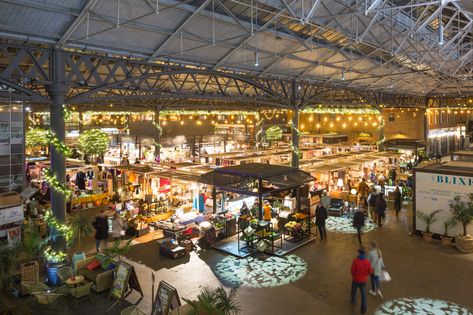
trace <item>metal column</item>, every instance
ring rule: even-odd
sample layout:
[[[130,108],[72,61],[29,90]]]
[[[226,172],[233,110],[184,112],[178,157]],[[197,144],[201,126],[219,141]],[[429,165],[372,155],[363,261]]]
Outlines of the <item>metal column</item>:
[[[296,81],[292,81],[292,97],[291,95],[292,100],[292,121],[293,127],[291,131],[292,137],[293,152],[292,153],[292,167],[299,168],[299,153],[298,155],[299,147],[299,136],[298,132],[299,128],[299,112],[301,100],[298,97],[298,85]]]
[[[64,59],[63,52],[58,50],[53,50],[51,56],[50,67],[50,75],[52,79],[52,84],[45,87],[51,99],[50,110],[50,130],[61,142],[65,143],[65,122],[62,110],[68,88],[65,84],[64,75],[65,77]],[[64,155],[51,145],[50,147],[51,171],[60,183],[65,183],[65,178],[66,168]],[[60,223],[66,223],[66,208],[65,195],[51,188],[51,209],[53,214]],[[65,244],[64,240],[59,240],[52,245],[57,249],[64,250]]]
[[[154,138],[155,152],[155,158],[160,161],[160,157],[161,139],[161,131],[159,128],[155,128]],[[154,114],[154,125],[160,127],[160,111],[159,109],[155,109]]]

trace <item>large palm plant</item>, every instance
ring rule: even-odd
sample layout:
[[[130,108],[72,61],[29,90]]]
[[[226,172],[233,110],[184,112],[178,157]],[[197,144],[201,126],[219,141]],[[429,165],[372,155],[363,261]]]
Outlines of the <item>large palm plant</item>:
[[[80,211],[79,213],[75,215],[70,218],[70,225],[73,231],[73,234],[77,243],[77,247],[79,248],[80,247],[81,239],[85,236],[92,234],[94,230],[89,218],[86,216],[84,212]]]
[[[234,301],[236,294],[236,289],[231,289],[229,294],[221,287],[214,289],[209,289],[207,286],[201,289],[201,293],[197,296],[197,300],[192,300],[184,299],[192,308],[188,315],[224,315],[237,314],[240,310],[238,303]]]

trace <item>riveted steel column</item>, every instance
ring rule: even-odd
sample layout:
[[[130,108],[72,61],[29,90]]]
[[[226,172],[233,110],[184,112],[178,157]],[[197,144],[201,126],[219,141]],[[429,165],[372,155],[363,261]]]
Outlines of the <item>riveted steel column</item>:
[[[51,55],[50,66],[50,76],[52,80],[52,84],[45,87],[51,99],[50,108],[50,130],[58,139],[60,141],[64,143],[65,139],[65,121],[62,111],[68,89],[64,81],[65,73],[63,52],[58,50],[53,50]],[[60,183],[65,183],[65,175],[66,171],[65,160],[65,156],[54,147],[55,146],[50,145],[51,171]],[[53,214],[59,222],[66,223],[66,208],[65,195],[58,191],[51,189],[51,209]]]

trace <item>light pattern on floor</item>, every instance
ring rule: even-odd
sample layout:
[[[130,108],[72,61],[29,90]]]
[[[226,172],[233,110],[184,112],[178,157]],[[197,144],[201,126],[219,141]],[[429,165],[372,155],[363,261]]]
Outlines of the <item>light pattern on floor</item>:
[[[267,287],[273,287],[285,285],[297,281],[305,275],[307,270],[307,264],[303,259],[295,255],[289,255],[284,257],[275,257],[273,256],[263,260],[257,258],[249,257],[241,259],[231,256],[227,256],[223,258],[217,263],[215,272],[218,278],[227,285],[241,287],[239,286],[256,288]]]
[[[454,303],[441,300],[435,300],[427,298],[400,298],[384,303],[376,310],[375,315],[392,315],[396,314],[411,315],[447,315],[451,314],[464,315],[473,315],[473,311]]]
[[[351,218],[341,217],[329,217],[326,221],[326,230],[331,231],[343,233],[357,233],[357,231],[353,226],[353,221]],[[363,232],[368,232],[374,230],[377,226],[375,223],[370,220],[367,220],[363,229]]]

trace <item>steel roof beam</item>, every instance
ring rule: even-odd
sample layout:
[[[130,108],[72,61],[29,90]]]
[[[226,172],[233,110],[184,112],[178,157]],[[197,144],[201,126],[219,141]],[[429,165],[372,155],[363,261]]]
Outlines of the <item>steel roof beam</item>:
[[[158,46],[155,51],[150,57],[149,60],[152,61],[159,55],[164,47],[185,27],[193,20],[193,18],[199,14],[201,10],[205,9],[209,4],[211,0],[205,0],[198,8],[185,19],[181,23],[174,31],[172,35],[168,37],[165,41]]]
[[[99,1],[97,0],[88,0],[84,6],[83,7],[78,17],[73,20],[75,21],[72,22],[56,44],[56,45],[60,47],[64,45],[64,44],[72,34],[82,22],[87,15],[89,10],[93,8],[93,6]]]

